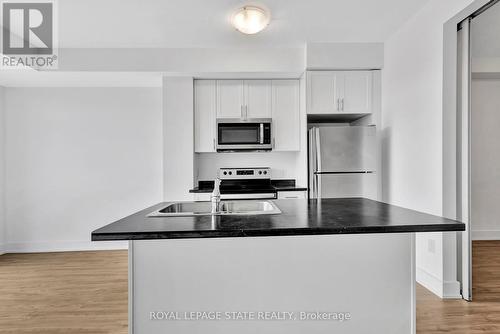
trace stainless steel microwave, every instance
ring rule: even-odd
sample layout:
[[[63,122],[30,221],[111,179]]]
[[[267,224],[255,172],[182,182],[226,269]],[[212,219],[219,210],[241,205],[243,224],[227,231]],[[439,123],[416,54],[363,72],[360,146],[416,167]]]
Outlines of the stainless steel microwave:
[[[218,152],[229,151],[241,151],[264,150],[272,150],[272,119],[268,118],[260,119],[251,119],[243,120],[235,118],[223,118],[221,119],[217,119],[217,131],[216,148]]]

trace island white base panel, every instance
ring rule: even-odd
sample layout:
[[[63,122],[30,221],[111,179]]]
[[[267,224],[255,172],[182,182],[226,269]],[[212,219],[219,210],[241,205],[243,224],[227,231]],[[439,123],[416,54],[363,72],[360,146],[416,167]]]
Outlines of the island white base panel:
[[[212,334],[254,334],[337,333],[354,334],[373,333],[396,334],[415,333],[415,261],[414,234],[352,234],[346,235],[215,238],[147,240],[131,241],[129,247],[129,334]],[[331,317],[350,314],[351,320],[300,320],[304,312],[329,312]],[[240,320],[243,314],[254,316],[255,320]],[[199,319],[209,315],[216,317],[220,316],[219,320]],[[286,320],[276,320],[273,316],[281,315]],[[184,312],[206,312],[198,315]],[[173,319],[161,319],[168,316]]]

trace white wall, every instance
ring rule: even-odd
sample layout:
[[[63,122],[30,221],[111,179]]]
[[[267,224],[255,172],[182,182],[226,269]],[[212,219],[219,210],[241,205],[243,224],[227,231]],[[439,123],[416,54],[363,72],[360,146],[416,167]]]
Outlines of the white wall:
[[[383,156],[383,198],[390,203],[438,215],[442,215],[442,145],[443,65],[443,24],[458,12],[466,7],[473,0],[444,0],[430,2],[418,12],[385,43],[383,78],[383,108],[382,125],[384,151]],[[459,297],[459,285],[456,278],[456,233],[425,233],[417,236],[417,280],[439,296],[444,297]],[[444,262],[443,256],[451,253]]]
[[[500,57],[471,57],[471,71],[475,74],[486,74],[486,75],[495,73],[497,76],[500,71]]]
[[[188,191],[194,186],[194,126],[193,77],[165,77],[163,80],[163,143],[163,163],[164,167],[163,200],[170,201],[193,200],[193,196]]]
[[[125,243],[90,243],[91,231],[160,201],[162,188],[161,88],[101,88],[6,88],[6,207],[8,251],[45,251],[118,247],[126,245]]]
[[[500,115],[499,111],[500,101],[500,80],[473,80],[471,96],[471,123],[472,129],[471,142],[471,224],[472,238],[476,240],[487,239],[500,239],[500,207],[497,203],[500,203],[500,152],[499,148],[500,138]]]
[[[308,70],[335,69],[379,69],[383,68],[384,62],[384,43],[307,43],[306,50],[306,67]]]
[[[299,166],[297,166],[299,152],[261,152],[259,153],[201,153],[195,154],[195,180],[213,180],[217,175],[218,169],[222,167],[272,167],[272,178],[278,178],[297,179],[299,175]]]
[[[299,74],[305,69],[305,50],[301,47],[245,47],[239,48],[222,47],[218,48],[122,48],[118,50],[113,48],[87,48],[59,49],[59,71],[148,71],[168,73],[174,75],[192,75],[199,76],[199,74],[229,72],[252,73],[256,72],[269,73],[290,73]]]
[[[0,254],[3,254],[4,250],[5,234],[5,170],[5,139],[5,104],[4,87],[0,86]]]

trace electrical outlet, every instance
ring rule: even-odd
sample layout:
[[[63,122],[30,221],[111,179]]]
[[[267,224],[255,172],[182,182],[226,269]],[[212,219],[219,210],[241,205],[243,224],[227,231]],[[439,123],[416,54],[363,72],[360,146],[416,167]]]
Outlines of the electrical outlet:
[[[428,252],[433,253],[435,253],[435,240],[429,239],[428,242]]]

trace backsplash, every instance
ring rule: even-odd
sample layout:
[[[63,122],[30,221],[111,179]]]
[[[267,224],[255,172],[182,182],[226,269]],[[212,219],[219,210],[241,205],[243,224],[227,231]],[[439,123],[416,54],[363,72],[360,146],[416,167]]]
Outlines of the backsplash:
[[[272,177],[277,179],[284,178],[296,179],[298,174],[297,169],[298,160],[299,156],[298,152],[240,152],[236,153],[201,153],[195,154],[195,183],[199,180],[213,180],[217,175],[218,169],[222,167],[270,167],[272,170]]]

